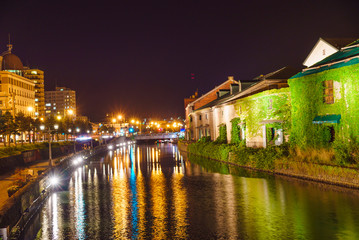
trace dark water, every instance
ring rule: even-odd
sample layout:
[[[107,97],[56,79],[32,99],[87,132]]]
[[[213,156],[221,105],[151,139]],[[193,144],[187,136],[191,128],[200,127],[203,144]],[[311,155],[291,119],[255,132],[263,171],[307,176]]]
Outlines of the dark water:
[[[175,145],[164,144],[159,146],[153,145],[137,145],[118,149],[109,153],[103,157],[98,157],[88,164],[75,170],[68,184],[68,190],[54,193],[50,196],[39,213],[32,221],[26,233],[26,239],[108,239],[359,239],[359,195],[356,191],[259,173],[214,162],[208,164],[208,160],[191,157],[191,162],[179,154]]]

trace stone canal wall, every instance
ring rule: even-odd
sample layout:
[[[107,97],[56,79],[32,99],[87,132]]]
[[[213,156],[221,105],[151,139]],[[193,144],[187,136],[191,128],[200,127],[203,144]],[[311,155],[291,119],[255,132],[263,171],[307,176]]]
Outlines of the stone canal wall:
[[[61,172],[63,176],[70,176],[70,172],[71,159],[85,154],[93,156],[106,150],[107,150],[107,146],[97,146],[94,151],[84,150],[75,154],[70,154],[57,160],[57,165],[50,170],[49,169],[15,193],[8,200],[0,209],[0,238],[2,233],[1,229],[4,230],[13,237],[20,233],[27,223],[42,204],[44,199],[46,198],[51,190],[49,187],[49,178],[52,172],[60,173]]]
[[[44,149],[37,149],[24,151],[20,154],[12,156],[1,158],[0,159],[0,174],[5,173],[20,167],[26,167],[26,165],[32,162],[44,159],[48,159],[49,157],[49,152],[48,148]],[[65,145],[67,146],[62,146],[52,147],[52,158],[56,158],[67,155],[74,152],[74,146],[72,145]],[[81,150],[81,145],[77,144],[76,148],[77,150]]]
[[[335,163],[320,163],[310,162],[304,158],[302,159],[297,156],[286,156],[286,154],[278,153],[273,154],[273,151],[282,151],[280,150],[259,149],[255,150],[248,148],[244,149],[241,157],[241,152],[236,152],[228,150],[227,154],[220,155],[216,154],[211,155],[207,148],[198,148],[194,151],[190,143],[182,142],[178,142],[178,148],[179,150],[190,155],[192,154],[214,160],[250,169],[298,178],[313,181],[340,186],[359,189],[359,169],[355,167],[350,167],[335,165]],[[221,158],[212,157],[215,156],[225,156]]]

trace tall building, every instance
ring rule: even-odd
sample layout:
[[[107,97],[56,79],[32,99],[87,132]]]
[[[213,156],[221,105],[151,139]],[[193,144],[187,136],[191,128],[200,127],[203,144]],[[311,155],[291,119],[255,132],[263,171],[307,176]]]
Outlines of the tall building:
[[[35,84],[35,116],[40,117],[45,116],[45,104],[44,83],[44,73],[42,70],[36,69],[30,69],[26,67],[25,68],[24,73],[24,77],[29,79],[33,81]]]
[[[19,57],[12,53],[12,46],[9,42],[8,46],[8,50],[2,53],[0,57],[0,109],[2,113],[9,111],[14,117],[18,112],[22,112],[26,115],[34,117],[35,115],[34,111],[35,107],[35,84],[30,80],[24,77],[23,76],[23,65]]]
[[[45,108],[46,106],[45,115],[47,116],[54,115],[69,116],[76,117],[76,93],[75,91],[65,87],[56,87],[56,91],[45,91]]]

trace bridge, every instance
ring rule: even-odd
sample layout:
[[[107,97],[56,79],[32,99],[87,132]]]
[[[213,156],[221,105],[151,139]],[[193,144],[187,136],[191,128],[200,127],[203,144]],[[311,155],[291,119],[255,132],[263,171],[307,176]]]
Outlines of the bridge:
[[[143,134],[137,135],[135,136],[135,140],[143,141],[154,140],[178,140],[179,133],[177,132],[172,132],[170,133],[161,133]]]

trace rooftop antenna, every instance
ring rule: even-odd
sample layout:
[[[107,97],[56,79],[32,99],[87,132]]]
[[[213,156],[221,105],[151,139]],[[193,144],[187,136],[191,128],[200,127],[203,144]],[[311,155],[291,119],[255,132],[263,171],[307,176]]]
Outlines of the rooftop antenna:
[[[10,32],[8,35],[9,42],[7,46],[8,47],[8,51],[10,54],[13,47],[12,43],[11,45]]]

